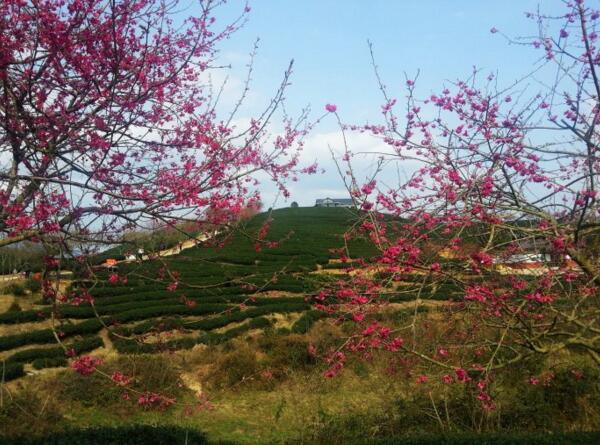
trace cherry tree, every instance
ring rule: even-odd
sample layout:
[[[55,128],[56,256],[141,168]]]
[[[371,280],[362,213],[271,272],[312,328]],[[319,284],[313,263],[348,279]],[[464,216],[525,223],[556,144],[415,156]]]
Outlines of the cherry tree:
[[[219,25],[214,15],[221,1],[203,0],[188,5],[191,16],[184,18],[179,1],[129,0],[7,0],[0,5],[0,149],[2,166],[0,170],[0,247],[27,240],[41,242],[61,252],[74,244],[118,242],[123,231],[157,221],[170,225],[187,220],[205,220],[212,215],[235,215],[259,204],[255,172],[263,172],[283,189],[283,181],[294,172],[303,131],[302,122],[285,118],[283,131],[271,138],[267,127],[283,100],[292,65],[283,74],[282,81],[265,110],[245,127],[234,124],[249,83],[231,112],[221,118],[217,108],[221,89],[211,81],[210,72],[226,68],[218,64],[217,45],[244,23],[247,6],[234,23]]]
[[[405,78],[406,98],[398,102],[381,80],[377,66],[373,63],[383,97],[382,124],[350,125],[339,122],[347,144],[338,161],[344,180],[364,217],[353,233],[369,237],[381,252],[375,258],[341,258],[357,263],[346,280],[321,293],[319,300],[335,297],[336,304],[321,307],[353,321],[357,328],[341,348],[328,354],[330,377],[342,369],[349,353],[368,357],[378,349],[405,357],[406,363],[421,363],[444,370],[443,382],[476,382],[478,398],[486,407],[494,407],[485,386],[495,373],[528,359],[571,352],[587,354],[600,366],[599,260],[597,246],[600,233],[598,192],[600,167],[600,48],[597,43],[600,12],[592,2],[565,1],[565,12],[560,17],[528,12],[537,32],[533,37],[508,39],[511,44],[532,48],[534,69],[509,87],[500,87],[497,77],[475,69],[469,79],[456,81],[423,99],[417,98],[417,78]],[[378,155],[375,171],[365,180],[358,175],[357,154],[352,152],[352,134],[366,133],[380,139],[388,150]],[[382,323],[380,315],[394,300],[412,309],[413,316],[401,327]],[[406,177],[392,183],[386,169],[405,166]],[[435,322],[422,308],[438,307],[442,316]],[[335,106],[328,105],[326,109],[340,118]],[[445,303],[425,301],[430,298],[451,300]],[[491,34],[502,35],[502,31],[492,27]]]
[[[63,267],[59,258],[68,257],[78,245],[86,254],[79,257],[88,275],[94,273],[86,257],[100,246],[126,241],[128,233],[150,227],[163,227],[192,232],[194,236],[213,233],[217,225],[241,220],[261,208],[258,176],[272,180],[285,196],[285,181],[303,170],[298,166],[302,140],[309,126],[304,112],[295,120],[284,113],[279,126],[271,125],[282,106],[292,67],[290,63],[263,111],[250,120],[239,116],[249,90],[256,44],[251,54],[247,78],[236,102],[226,114],[220,101],[226,85],[213,82],[227,66],[219,64],[218,45],[242,26],[250,9],[242,4],[239,17],[230,23],[220,24],[215,15],[225,0],[197,0],[188,4],[173,0],[7,0],[0,3],[0,217],[0,247],[33,242],[47,249],[46,270]],[[59,284],[60,278],[44,274],[43,296],[52,302],[52,324],[57,341],[61,343],[57,330],[60,304],[94,302],[88,292],[67,295]],[[73,359],[71,368],[85,376],[97,372],[121,386],[127,386],[130,378],[119,372],[110,375],[97,368],[103,360],[88,355]],[[142,406],[167,406],[175,402],[167,396],[130,391]],[[113,273],[108,279],[109,283],[125,278]],[[63,345],[69,358],[74,352]]]

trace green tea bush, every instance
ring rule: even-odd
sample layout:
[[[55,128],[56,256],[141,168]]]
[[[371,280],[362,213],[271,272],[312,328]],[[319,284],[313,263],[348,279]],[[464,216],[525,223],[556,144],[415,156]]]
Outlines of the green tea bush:
[[[146,301],[173,299],[175,297],[174,293],[165,290],[141,291],[133,290],[126,295],[119,295],[107,297],[96,298],[94,305],[98,308],[106,306],[110,306],[119,304],[136,302],[139,304],[145,304]],[[186,296],[195,297],[197,295],[191,295],[186,292]]]
[[[325,264],[323,265],[323,269],[333,270],[340,269],[349,269],[357,266],[359,264],[352,262],[348,262],[346,263],[337,263]]]
[[[252,329],[263,329],[271,326],[271,321],[263,317],[259,317],[250,320],[249,322],[242,325],[228,330],[223,333],[217,333],[209,332],[202,335],[198,338],[197,342],[202,344],[213,345],[224,343]]]
[[[33,293],[41,291],[42,286],[41,281],[33,278],[28,278],[25,282],[24,287],[25,285],[25,288]]]
[[[239,322],[249,318],[254,318],[265,315],[276,313],[300,312],[310,308],[306,303],[275,303],[280,299],[264,299],[271,303],[266,305],[248,309],[244,311],[237,310],[228,314],[195,322],[185,323],[185,327],[189,329],[199,329],[207,331],[222,327],[234,322]]]
[[[230,306],[226,304],[220,304],[214,303],[212,304],[204,304],[193,307],[188,307],[183,304],[160,306],[144,307],[119,313],[108,319],[122,323],[168,315],[187,315],[192,316],[212,314],[226,311]]]
[[[112,340],[115,347],[120,353],[137,354],[146,354],[192,348],[197,344],[216,345],[224,343],[252,329],[263,329],[268,327],[272,324],[269,320],[263,317],[257,317],[242,325],[228,330],[222,333],[207,332],[197,337],[190,337],[172,340],[160,343],[144,344],[139,343],[134,340],[128,340],[115,337]]]
[[[14,295],[15,296],[25,296],[26,294],[26,290],[24,286],[22,284],[18,283],[11,283],[5,287],[4,290],[5,293]]]
[[[257,297],[254,301],[248,300],[245,304],[252,306],[268,306],[273,308],[278,307],[283,311],[288,311],[287,308],[294,310],[306,310],[311,306],[305,301],[304,297],[289,297],[285,297],[265,298]]]
[[[41,358],[35,359],[32,363],[33,368],[40,370],[41,369],[56,367],[63,367],[67,366],[68,362],[67,358],[61,357],[55,357],[53,358]]]
[[[140,343],[134,340],[123,339],[115,337],[111,339],[116,350],[122,354],[129,354],[133,355],[146,354],[154,354],[164,352],[170,352],[176,350],[183,350],[192,348],[199,343],[198,338],[188,337],[163,342],[151,343]]]
[[[171,318],[164,318],[152,319],[141,322],[131,327],[119,327],[115,328],[115,332],[124,336],[141,335],[152,331],[156,331],[160,332],[182,328],[184,323],[184,319],[177,317],[173,317]]]
[[[16,379],[25,375],[23,364],[19,363],[13,363],[4,361],[0,361],[0,380],[5,382],[10,381]]]
[[[20,351],[13,354],[6,359],[7,362],[25,363],[29,363],[39,359],[54,359],[65,358],[65,350],[59,346],[58,347],[48,348],[33,348]],[[75,342],[66,345],[66,348],[74,350],[77,355],[104,346],[103,340],[100,337],[94,336]]]
[[[7,312],[0,314],[0,324],[15,324],[29,322],[33,322],[37,321],[42,320],[48,317],[50,313],[48,309],[41,310],[37,310],[17,311]]]
[[[51,329],[42,329],[21,334],[17,334],[0,337],[0,351],[3,351],[30,344],[43,344],[52,343],[56,341],[54,333]],[[101,322],[96,319],[92,319],[76,324],[65,324],[59,327],[56,331],[60,332],[63,339],[75,335],[83,335],[96,333],[103,327]]]
[[[299,333],[299,334],[308,332],[313,325],[319,320],[327,317],[328,315],[324,311],[314,310],[310,310],[304,313],[303,313],[301,317],[292,325],[291,330],[294,333]]]

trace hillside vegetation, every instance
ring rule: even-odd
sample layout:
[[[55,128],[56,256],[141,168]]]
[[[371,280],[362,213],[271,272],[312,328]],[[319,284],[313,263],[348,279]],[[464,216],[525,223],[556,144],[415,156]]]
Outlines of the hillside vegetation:
[[[87,289],[94,298],[94,307],[85,302],[77,305],[62,304],[57,311],[61,321],[57,329],[68,350],[72,348],[79,354],[103,343],[95,334],[107,326],[119,325],[114,329],[119,335],[112,338],[113,345],[121,353],[155,352],[192,347],[196,344],[221,343],[252,329],[262,329],[271,325],[274,314],[305,313],[290,327],[293,332],[304,331],[321,315],[311,310],[307,297],[328,277],[310,273],[321,267],[345,267],[344,263],[328,265],[335,248],[344,246],[343,234],[350,228],[357,215],[347,209],[307,208],[278,210],[255,217],[232,234],[224,234],[225,239],[211,240],[223,246],[200,246],[185,250],[176,256],[140,263],[121,263],[118,273],[127,282],[109,283],[105,280],[100,285],[84,280],[74,281],[70,286],[77,293]],[[30,364],[37,368],[67,364],[63,351],[60,347],[42,348],[38,346],[57,342],[48,324],[53,315],[51,308],[39,298],[32,309],[0,313],[0,325],[15,325],[15,333],[0,336],[0,346],[6,365],[4,379],[9,380],[24,375],[23,365]],[[127,340],[122,337],[154,332],[158,329],[180,332],[168,341],[143,344],[136,340]],[[347,245],[351,255],[366,256],[376,253],[367,241],[354,240]],[[255,236],[268,220],[269,226],[267,240],[257,252]],[[27,332],[19,332],[18,326],[29,322]],[[32,349],[21,349],[35,345]]]
[[[166,425],[161,434],[183,437],[190,431],[190,443],[204,443],[196,431],[205,432],[210,440],[231,440],[237,443],[343,444],[362,438],[398,436],[406,433],[516,430],[544,431],[599,428],[593,421],[598,408],[597,372],[584,361],[578,369],[586,378],[572,380],[572,370],[557,363],[533,362],[494,383],[498,411],[484,413],[467,388],[443,386],[440,379],[427,385],[418,383],[420,368],[407,359],[372,354],[367,360],[349,359],[344,373],[332,380],[322,377],[327,364],[318,354],[335,349],[351,331],[342,319],[314,309],[311,296],[335,280],[347,280],[353,258],[377,256],[371,242],[357,237],[345,242],[344,235],[360,216],[350,209],[292,208],[258,215],[233,231],[176,255],[143,262],[119,263],[117,282],[109,283],[107,274],[98,282],[78,277],[69,286],[77,294],[87,290],[94,298],[94,304],[60,304],[58,320],[37,291],[12,298],[24,308],[0,313],[0,352],[6,402],[0,407],[0,434],[46,434],[67,428],[95,426],[101,438],[136,434],[132,425]],[[392,305],[380,314],[382,321],[399,326],[409,325],[416,307],[402,303],[417,297],[390,287],[389,300],[403,304]],[[418,307],[431,322],[426,330],[414,334],[432,343],[449,315],[434,300]],[[102,375],[82,376],[67,368],[70,354],[90,353],[103,359]],[[141,405],[106,377],[118,371],[131,378],[130,388],[140,395],[165,394],[175,402]],[[452,283],[430,283],[419,296],[426,301],[456,297]],[[554,377],[553,387],[531,386],[526,381],[532,375],[551,371]],[[524,436],[505,443],[557,443],[551,436]],[[58,346],[51,325],[53,319],[65,348]],[[338,261],[340,247],[347,247],[348,263]],[[470,443],[468,438],[448,438],[448,444]],[[269,226],[266,238],[256,241],[267,222]],[[41,413],[35,420],[23,417],[29,412]],[[417,445],[434,439],[413,439]],[[78,433],[67,432],[64,437],[76,437]]]

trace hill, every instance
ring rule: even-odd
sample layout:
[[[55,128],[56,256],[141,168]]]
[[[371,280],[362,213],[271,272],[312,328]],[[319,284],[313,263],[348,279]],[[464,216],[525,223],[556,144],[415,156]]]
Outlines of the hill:
[[[223,246],[200,246],[183,251],[179,255],[141,263],[121,263],[119,273],[127,282],[108,283],[106,275],[101,282],[78,280],[70,284],[75,295],[87,290],[94,298],[94,308],[84,300],[77,305],[64,304],[59,307],[60,324],[57,329],[66,345],[79,353],[99,347],[104,341],[95,335],[107,326],[114,326],[118,335],[111,338],[114,348],[123,353],[157,352],[192,347],[196,344],[224,342],[249,330],[268,327],[276,314],[303,313],[290,328],[294,332],[306,331],[311,322],[322,315],[310,309],[305,297],[316,290],[327,276],[311,274],[321,267],[337,268],[346,266],[340,263],[328,265],[335,249],[345,246],[343,235],[357,219],[357,214],[348,209],[310,208],[292,208],[277,210],[256,216],[231,234],[227,234],[212,242]],[[38,298],[33,309],[0,313],[0,325],[4,325],[3,332],[8,334],[0,337],[0,350],[7,366],[5,380],[20,377],[29,363],[38,369],[48,366],[64,366],[67,361],[62,348],[41,346],[55,343],[55,337],[48,324],[52,314],[51,308]],[[168,341],[145,343],[124,338],[158,331],[168,331],[172,334]],[[367,256],[376,253],[366,240],[352,240],[348,246],[350,255]],[[260,249],[256,249],[256,237],[268,222],[269,229]],[[10,333],[10,325],[17,327],[27,322],[27,333]]]

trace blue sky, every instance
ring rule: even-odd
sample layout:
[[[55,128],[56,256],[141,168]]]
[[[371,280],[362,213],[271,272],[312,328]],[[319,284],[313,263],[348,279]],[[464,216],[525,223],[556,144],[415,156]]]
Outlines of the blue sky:
[[[232,63],[232,95],[243,76],[248,54],[256,37],[261,40],[253,78],[253,93],[244,113],[249,116],[259,110],[275,89],[290,59],[295,59],[295,69],[287,97],[288,110],[293,114],[310,103],[315,117],[321,113],[325,103],[335,103],[344,122],[378,121],[381,99],[370,62],[367,40],[372,41],[381,75],[393,94],[401,101],[406,72],[411,78],[419,69],[420,75],[417,90],[422,97],[440,89],[445,80],[467,77],[474,65],[487,71],[498,73],[500,84],[509,84],[532,68],[538,54],[531,49],[508,44],[501,35],[489,33],[493,26],[512,37],[530,35],[535,32],[535,24],[523,14],[540,8],[547,12],[561,12],[564,7],[561,0],[369,0],[255,0],[250,2],[251,9],[248,24],[220,46],[223,60]],[[339,144],[334,119],[327,119],[309,136],[306,160],[316,159],[328,170],[325,175],[306,177],[291,187],[292,199],[303,205],[312,205],[315,199],[328,195],[342,197],[346,195],[340,179],[333,170],[327,146]],[[243,1],[231,0],[217,15],[218,23],[225,23],[243,8]],[[271,205],[274,194],[273,187],[265,186],[265,206]],[[371,143],[365,140],[355,140],[358,146]],[[279,200],[277,206],[287,205]],[[365,176],[369,166],[365,164]]]

